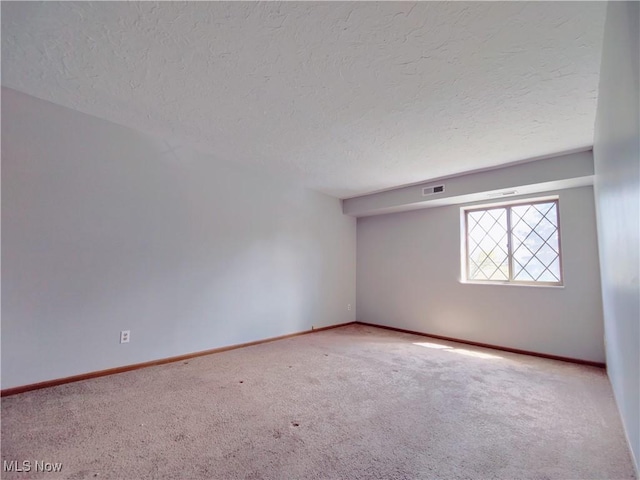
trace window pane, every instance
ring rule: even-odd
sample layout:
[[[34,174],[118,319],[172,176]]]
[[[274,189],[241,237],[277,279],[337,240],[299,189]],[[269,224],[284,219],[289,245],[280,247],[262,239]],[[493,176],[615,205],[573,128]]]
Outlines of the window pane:
[[[560,282],[559,244],[557,214],[557,204],[553,202],[513,206],[511,210],[511,238],[513,254],[514,281],[525,281]]]
[[[473,280],[495,280],[502,281],[509,280],[507,217],[507,208],[497,208],[488,210],[467,212],[468,262],[468,279]]]

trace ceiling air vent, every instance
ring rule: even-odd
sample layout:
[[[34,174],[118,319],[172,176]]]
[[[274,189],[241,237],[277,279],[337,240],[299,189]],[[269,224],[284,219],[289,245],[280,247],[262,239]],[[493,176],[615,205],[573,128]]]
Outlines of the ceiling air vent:
[[[435,185],[437,186],[424,187],[422,190],[422,195],[425,196],[436,194],[445,192],[444,191],[444,185]]]

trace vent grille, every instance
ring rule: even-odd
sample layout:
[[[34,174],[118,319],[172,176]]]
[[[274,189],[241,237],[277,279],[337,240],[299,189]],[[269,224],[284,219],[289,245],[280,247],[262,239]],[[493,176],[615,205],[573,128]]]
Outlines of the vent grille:
[[[424,187],[422,190],[422,194],[423,196],[427,196],[440,193],[444,193],[445,189],[444,185],[434,185],[436,186]]]

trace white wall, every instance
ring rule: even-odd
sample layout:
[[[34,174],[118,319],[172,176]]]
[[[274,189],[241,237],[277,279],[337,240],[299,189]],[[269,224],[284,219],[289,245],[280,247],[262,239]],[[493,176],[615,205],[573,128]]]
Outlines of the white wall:
[[[355,219],[342,215],[339,200],[261,176],[253,176],[217,163],[214,159],[181,149],[174,155],[163,142],[129,129],[9,90],[2,89],[2,389],[10,387],[240,343],[354,320],[354,310],[347,311],[347,303],[355,304]],[[119,345],[119,331],[131,329],[131,344]]]
[[[564,278],[564,287],[552,287],[466,284],[459,281],[461,268],[460,206],[450,206],[359,218],[357,230],[357,319],[361,321],[500,346],[604,363],[603,334],[593,192],[592,186],[547,193],[559,194]]]
[[[343,212],[357,217],[397,212],[436,206],[456,205],[484,200],[488,198],[488,194],[514,190],[520,195],[525,195],[589,185],[593,185],[594,168],[592,151],[590,150],[546,157],[547,158],[523,162],[489,170],[467,173],[418,184],[343,200]],[[423,195],[423,187],[439,185],[444,186],[444,192],[431,194],[427,196]]]
[[[637,469],[640,456],[640,262],[639,254],[640,238],[640,158],[639,85],[640,31],[639,27],[640,5],[636,2],[610,2],[607,12],[600,81],[594,147],[595,171],[595,189],[598,218],[598,231],[601,267],[607,367],[614,393],[635,459]]]

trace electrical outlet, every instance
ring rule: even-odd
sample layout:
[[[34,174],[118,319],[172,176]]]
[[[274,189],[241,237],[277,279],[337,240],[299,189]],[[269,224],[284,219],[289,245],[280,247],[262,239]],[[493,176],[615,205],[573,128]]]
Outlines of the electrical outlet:
[[[121,344],[130,342],[130,330],[125,330],[120,332],[120,342]]]
[[[350,311],[351,311],[352,307],[351,304],[348,304],[347,306],[347,310]]]

